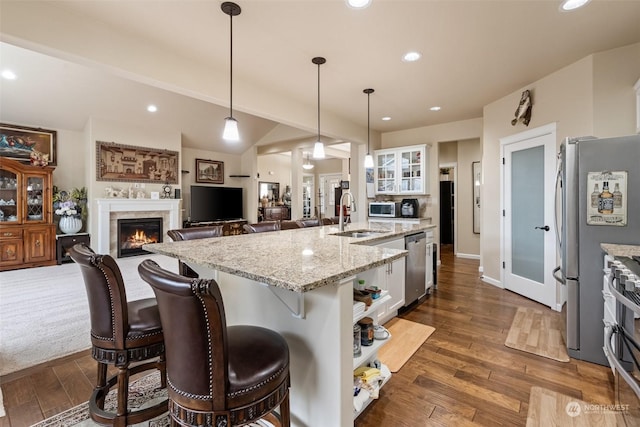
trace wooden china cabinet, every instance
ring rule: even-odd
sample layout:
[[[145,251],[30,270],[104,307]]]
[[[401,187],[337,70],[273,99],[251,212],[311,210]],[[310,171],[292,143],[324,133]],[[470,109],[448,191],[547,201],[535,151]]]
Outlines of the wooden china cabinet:
[[[52,177],[53,167],[40,167],[0,157],[0,271],[22,268],[51,265],[56,264],[55,241],[55,225],[53,221],[52,187]]]

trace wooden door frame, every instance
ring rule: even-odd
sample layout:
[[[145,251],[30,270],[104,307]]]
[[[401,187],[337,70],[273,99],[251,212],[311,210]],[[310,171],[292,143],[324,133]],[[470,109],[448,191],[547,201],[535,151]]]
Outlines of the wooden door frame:
[[[453,204],[454,214],[453,218],[454,224],[454,243],[453,241],[454,249],[454,256],[457,256],[458,248],[458,189],[458,166],[457,162],[450,162],[446,163],[440,163],[438,167],[439,169],[445,167],[449,168],[453,168],[453,177],[452,182],[454,182],[454,191]],[[440,246],[440,236],[438,236],[438,243]],[[442,201],[440,199],[439,202],[441,205]],[[438,192],[439,190],[439,183],[438,185]],[[440,194],[437,196],[440,198]],[[439,178],[440,174],[438,174],[438,177]],[[438,183],[440,180],[438,179]]]

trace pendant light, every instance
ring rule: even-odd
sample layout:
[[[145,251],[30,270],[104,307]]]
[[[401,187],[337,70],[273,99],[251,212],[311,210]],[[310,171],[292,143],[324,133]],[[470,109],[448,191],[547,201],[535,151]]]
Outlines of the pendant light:
[[[320,65],[326,63],[326,59],[322,57],[314,57],[311,62],[318,66],[318,108],[317,113],[318,129],[318,133],[317,140],[314,145],[313,156],[314,159],[320,159],[325,158],[324,144],[322,142],[320,136]]]
[[[367,94],[367,106],[368,104],[367,113],[367,153],[365,157],[364,166],[366,168],[374,168],[374,162],[373,158],[370,153],[370,94],[374,92],[373,88],[363,89],[363,93]]]
[[[308,170],[310,170],[314,168],[314,165],[310,163],[309,155],[307,152],[307,162],[302,165],[303,169]]]
[[[233,37],[232,20],[233,16],[238,16],[241,12],[241,8],[236,4],[232,2],[223,2],[221,5],[221,10],[230,17],[230,108],[230,113],[229,117],[225,118],[225,125],[222,138],[228,141],[236,142],[240,140],[237,121],[233,116],[232,101],[233,95]]]

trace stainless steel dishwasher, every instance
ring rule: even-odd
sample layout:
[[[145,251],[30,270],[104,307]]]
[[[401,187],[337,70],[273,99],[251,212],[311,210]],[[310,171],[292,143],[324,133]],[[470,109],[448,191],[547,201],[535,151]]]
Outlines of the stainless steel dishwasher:
[[[417,233],[405,236],[405,248],[408,252],[406,259],[405,288],[405,307],[411,304],[426,294],[426,236],[424,232]]]

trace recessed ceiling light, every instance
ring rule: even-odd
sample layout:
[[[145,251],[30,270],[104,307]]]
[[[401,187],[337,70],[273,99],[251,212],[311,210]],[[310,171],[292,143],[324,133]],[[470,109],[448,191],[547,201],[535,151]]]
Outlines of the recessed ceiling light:
[[[410,52],[406,53],[403,57],[403,61],[408,62],[413,62],[418,60],[421,58],[421,54],[418,52],[417,52],[413,51],[415,52]]]
[[[2,77],[9,80],[13,80],[17,78],[16,74],[12,71],[7,69],[8,70],[3,70],[1,76],[2,74]]]
[[[368,7],[371,3],[372,0],[347,0],[347,3],[349,7],[359,9]]]
[[[148,112],[156,112],[157,110],[157,106],[152,104],[148,106],[147,109]]]
[[[560,11],[571,11],[579,8],[587,4],[590,0],[565,0],[561,3],[560,7]]]
[[[384,117],[383,116],[381,120],[386,121],[390,121],[391,119],[391,117],[387,116]]]
[[[441,109],[441,107],[439,106],[434,106],[429,109],[432,111],[440,111]]]

